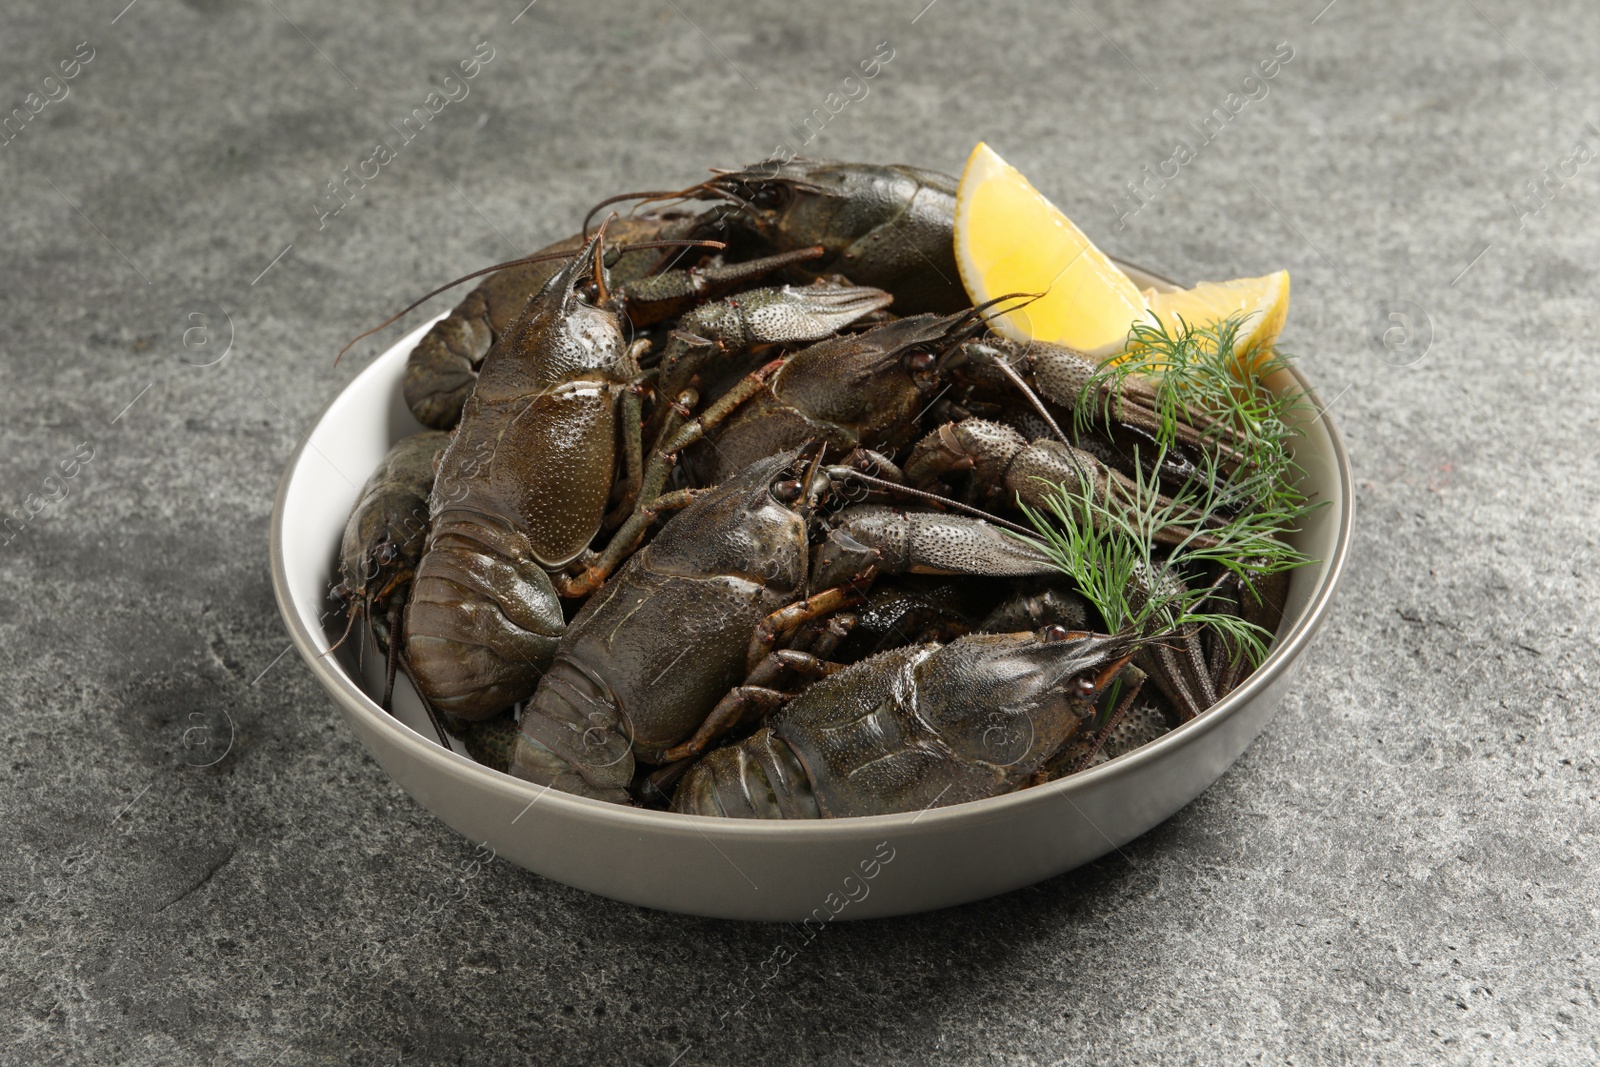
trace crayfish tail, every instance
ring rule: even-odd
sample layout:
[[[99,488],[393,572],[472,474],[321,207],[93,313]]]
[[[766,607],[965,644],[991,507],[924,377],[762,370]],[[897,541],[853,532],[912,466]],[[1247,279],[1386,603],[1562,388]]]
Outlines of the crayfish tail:
[[[552,664],[523,714],[509,770],[518,777],[573,794],[623,804],[633,803],[627,789],[633,778],[636,764],[631,740],[625,733],[614,695],[601,679],[564,656]]]
[[[766,727],[742,743],[711,752],[690,769],[675,794],[671,810],[685,814],[753,819],[816,819],[822,817],[808,774],[790,746]]]
[[[627,790],[597,787],[575,769],[566,759],[524,734],[518,734],[508,770],[513,776],[567,793],[608,802],[633,806],[634,802]]]
[[[516,536],[472,519],[454,518],[442,515],[415,577],[405,616],[405,645],[412,669],[425,696],[439,709],[465,719],[478,720],[532,695],[565,627],[558,600],[543,569],[515,545]]]

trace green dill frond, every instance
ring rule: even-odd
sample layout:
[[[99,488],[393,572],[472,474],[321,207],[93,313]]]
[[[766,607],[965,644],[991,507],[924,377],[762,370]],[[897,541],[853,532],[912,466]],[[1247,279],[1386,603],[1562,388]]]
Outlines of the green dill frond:
[[[1158,471],[1170,450],[1178,447],[1180,423],[1202,434],[1196,474],[1171,497],[1163,497],[1156,473],[1146,474],[1136,450],[1132,491],[1118,484],[1106,501],[1065,485],[1048,485],[1044,510],[1021,507],[1037,536],[1024,538],[1068,576],[1100,613],[1108,629],[1150,640],[1195,626],[1210,626],[1231,648],[1255,665],[1265,657],[1272,634],[1232,613],[1207,608],[1215,592],[1208,577],[1222,570],[1246,583],[1313,562],[1283,540],[1315,506],[1298,488],[1300,470],[1292,459],[1293,424],[1304,397],[1297,391],[1277,395],[1264,382],[1289,363],[1276,349],[1237,350],[1246,316],[1239,314],[1202,326],[1179,320],[1173,329],[1154,319],[1133,324],[1124,356],[1100,368],[1084,386],[1073,411],[1076,431],[1085,434],[1100,417],[1113,422],[1124,395],[1152,408],[1157,416]],[[1156,537],[1184,531],[1176,547],[1161,547]]]
[[[1025,502],[1019,502],[1020,508],[1039,536],[1014,535],[1043,553],[1055,568],[1066,574],[1101,614],[1108,628],[1121,633],[1126,626],[1128,613],[1124,600],[1127,584],[1137,561],[1128,554],[1129,545],[1121,540],[1096,536],[1096,505],[1088,495],[1075,495],[1059,484],[1045,499],[1049,515],[1041,514]]]
[[[1124,355],[1102,366],[1083,386],[1074,411],[1075,427],[1081,434],[1097,416],[1114,419],[1118,396],[1135,385],[1154,391],[1158,444],[1170,447],[1176,443],[1178,424],[1186,423],[1245,454],[1246,463],[1288,473],[1292,413],[1305,402],[1298,392],[1280,395],[1267,388],[1265,380],[1290,364],[1275,348],[1238,350],[1239,335],[1249,317],[1240,313],[1210,324],[1194,325],[1180,318],[1172,329],[1159,320],[1139,320],[1132,325]]]
[[[1133,490],[1107,502],[1062,484],[1048,484],[1044,511],[1020,505],[1037,536],[1016,535],[1043,553],[1055,568],[1066,574],[1098,612],[1109,630],[1151,640],[1194,626],[1211,626],[1255,666],[1265,657],[1271,634],[1230,612],[1205,609],[1214,591],[1203,577],[1215,565],[1250,581],[1312,562],[1281,539],[1312,507],[1297,492],[1265,494],[1265,506],[1232,512],[1230,503],[1258,497],[1261,472],[1242,467],[1225,474],[1215,457],[1207,457],[1198,476],[1170,498],[1163,498],[1155,475],[1146,476],[1137,461]],[[1169,549],[1158,545],[1156,534],[1177,528],[1189,531],[1179,544]]]

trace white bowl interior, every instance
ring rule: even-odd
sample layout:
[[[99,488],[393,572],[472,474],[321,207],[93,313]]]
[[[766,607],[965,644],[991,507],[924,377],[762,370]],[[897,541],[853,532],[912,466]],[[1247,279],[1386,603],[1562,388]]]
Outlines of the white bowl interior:
[[[339,539],[363,485],[395,441],[424,429],[407,408],[400,390],[407,354],[443,314],[418,326],[361,372],[327,409],[301,451],[301,474],[283,499],[282,527],[298,535],[284,542],[284,564],[294,608],[306,630],[319,640],[318,653],[326,653],[343,629],[343,609],[329,594],[337,580]],[[383,664],[358,624],[333,658],[367,694],[382,694]],[[395,718],[436,745],[437,739],[422,705],[407,680],[398,677],[393,707]],[[388,403],[373,403],[384,396]]]

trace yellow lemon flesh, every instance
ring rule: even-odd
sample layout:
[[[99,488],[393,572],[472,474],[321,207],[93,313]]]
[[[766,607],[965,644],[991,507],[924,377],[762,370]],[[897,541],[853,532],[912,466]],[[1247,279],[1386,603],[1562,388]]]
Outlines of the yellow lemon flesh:
[[[1169,334],[1178,331],[1180,319],[1191,327],[1209,325],[1232,315],[1243,315],[1243,320],[1234,349],[1243,356],[1253,350],[1262,351],[1274,344],[1284,324],[1289,303],[1290,281],[1288,271],[1282,270],[1265,276],[1220,282],[1202,282],[1193,288],[1167,293],[1145,291],[1150,312],[1163,323]]]
[[[1287,270],[1257,278],[1202,283],[1191,289],[1167,293],[1139,289],[1076,225],[988,146],[980,142],[970,155],[958,189],[954,231],[955,253],[963,284],[975,304],[1014,292],[1046,294],[1020,309],[990,319],[994,330],[1016,341],[1039,340],[1066,345],[1104,359],[1125,352],[1130,328],[1137,321],[1160,320],[1170,334],[1178,329],[1179,317],[1191,327],[1209,326],[1235,313],[1245,316],[1235,347],[1241,355],[1274,344],[1286,318],[1290,288]]]
[[[975,304],[1012,293],[1045,293],[1024,308],[991,319],[993,329],[1014,340],[1040,339],[1064,344],[1095,355],[1111,355],[1123,348],[1132,322],[1146,316],[1146,301],[1134,283],[1057,208],[987,145],[980,142],[969,157],[957,194],[954,234],[956,258],[963,284]]]

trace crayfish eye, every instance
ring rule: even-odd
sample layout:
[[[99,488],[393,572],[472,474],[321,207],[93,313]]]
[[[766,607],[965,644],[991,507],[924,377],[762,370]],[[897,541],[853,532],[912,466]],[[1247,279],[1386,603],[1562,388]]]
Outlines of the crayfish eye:
[[[1079,677],[1072,681],[1071,686],[1077,693],[1080,697],[1090,697],[1095,691],[1095,684],[1091,679],[1084,677]]]
[[[771,492],[775,499],[784,504],[791,504],[797,501],[801,497],[803,489],[801,482],[795,479],[787,479],[776,483],[771,488]]]
[[[591,280],[579,289],[579,295],[587,302],[592,304],[598,301],[600,293],[598,285]]]
[[[785,199],[785,192],[781,186],[771,185],[764,185],[757,188],[750,197],[751,203],[758,208],[772,209],[782,206]]]
[[[1046,643],[1057,643],[1068,639],[1070,632],[1066,627],[1058,624],[1052,624],[1042,630],[1040,636],[1042,641]]]
[[[937,361],[937,356],[931,352],[923,349],[919,349],[908,353],[904,358],[904,366],[912,372],[924,372],[930,370]]]

